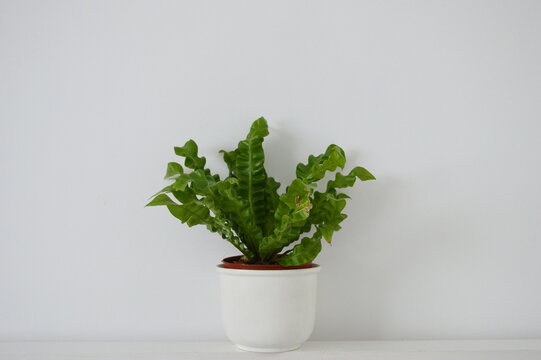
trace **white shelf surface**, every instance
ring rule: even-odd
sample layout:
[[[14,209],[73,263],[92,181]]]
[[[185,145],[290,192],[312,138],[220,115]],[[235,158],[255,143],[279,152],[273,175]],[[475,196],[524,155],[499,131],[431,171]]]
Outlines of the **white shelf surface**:
[[[218,359],[222,360],[237,359],[284,359],[288,360],[300,359],[320,360],[324,359],[341,360],[351,359],[360,360],[422,360],[426,359],[445,360],[512,360],[541,360],[541,339],[524,339],[518,340],[411,341],[308,342],[296,351],[274,354],[257,354],[244,352],[227,342],[0,342],[0,360],[111,360],[179,360]]]

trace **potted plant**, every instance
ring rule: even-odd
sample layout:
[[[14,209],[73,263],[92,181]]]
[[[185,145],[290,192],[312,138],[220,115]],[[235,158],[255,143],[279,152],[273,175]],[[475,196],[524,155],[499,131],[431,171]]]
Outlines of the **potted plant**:
[[[222,307],[224,325],[228,338],[243,350],[262,352],[276,352],[296,349],[309,338],[314,327],[317,275],[320,267],[312,262],[321,250],[321,239],[331,243],[333,235],[347,215],[342,212],[349,197],[340,190],[354,184],[356,180],[374,180],[374,176],[363,167],[355,167],[345,175],[339,172],[327,183],[324,191],[318,190],[317,183],[329,172],[344,168],[346,160],[344,151],[338,145],[330,145],[323,154],[309,157],[307,163],[297,164],[296,177],[280,196],[277,191],[281,184],[267,174],[264,165],[263,139],[269,133],[267,121],[260,117],[252,125],[246,139],[239,142],[236,150],[221,152],[229,170],[228,176],[222,179],[205,167],[206,159],[199,156],[197,144],[191,139],[182,147],[175,147],[175,154],[184,158],[184,165],[190,172],[177,162],[168,163],[165,179],[173,182],[152,197],[147,206],[166,206],[171,214],[189,226],[203,225],[231,243],[242,255],[225,258],[217,268],[221,281]],[[301,241],[296,241],[305,234]]]

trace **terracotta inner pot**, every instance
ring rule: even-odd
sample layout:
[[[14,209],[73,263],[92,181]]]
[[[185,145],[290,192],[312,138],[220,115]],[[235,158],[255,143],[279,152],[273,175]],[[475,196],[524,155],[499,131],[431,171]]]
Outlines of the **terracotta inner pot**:
[[[312,268],[312,261],[301,265],[285,267],[279,264],[245,264],[236,262],[243,256],[240,255],[236,256],[228,257],[222,260],[223,266],[225,268],[235,269],[254,270],[284,270],[297,269]]]

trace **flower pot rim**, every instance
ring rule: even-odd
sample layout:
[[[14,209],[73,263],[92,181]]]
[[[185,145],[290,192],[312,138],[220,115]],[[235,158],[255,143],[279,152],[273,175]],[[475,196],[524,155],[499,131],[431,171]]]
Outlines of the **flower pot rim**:
[[[241,258],[241,254],[236,256],[233,256],[222,259],[222,267],[228,269],[247,270],[251,270],[262,271],[267,270],[278,271],[283,270],[290,271],[288,270],[308,269],[314,267],[314,265],[318,266],[311,261],[301,265],[285,267],[279,264],[251,264],[235,263],[235,261]]]
[[[300,276],[309,275],[320,272],[320,265],[316,264],[312,264],[312,267],[308,268],[295,269],[277,270],[251,270],[243,269],[227,268],[222,264],[218,264],[216,267],[217,272],[229,276],[240,276],[273,277],[293,277]]]

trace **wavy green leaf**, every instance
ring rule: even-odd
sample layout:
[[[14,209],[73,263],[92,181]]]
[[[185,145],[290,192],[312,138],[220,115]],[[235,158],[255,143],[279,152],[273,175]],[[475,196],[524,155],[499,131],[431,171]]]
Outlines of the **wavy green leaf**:
[[[200,224],[206,224],[210,221],[211,217],[209,209],[201,203],[197,201],[194,201],[189,203],[180,205],[169,205],[167,206],[171,214],[175,217],[179,219],[182,223],[186,223],[190,227]]]
[[[314,192],[314,205],[307,222],[315,225],[328,243],[331,243],[333,233],[341,229],[339,224],[348,216],[342,213],[347,201],[331,193],[326,193]]]
[[[376,179],[369,171],[362,167],[354,167],[348,175],[342,175],[340,172],[336,173],[334,180],[330,180],[327,184],[327,191],[331,191],[337,188],[343,188],[353,186],[357,178],[362,181],[374,180]]]
[[[167,168],[166,174],[164,178],[166,180],[172,179],[176,177],[184,172],[183,169],[181,165],[175,162],[169,162]]]
[[[239,183],[239,195],[247,201],[250,213],[258,227],[263,228],[265,216],[265,191],[267,174],[264,167],[264,153],[262,145],[264,136],[268,135],[267,121],[263,118],[258,118],[252,125],[249,133],[245,140],[239,142],[237,151],[238,153],[236,160],[236,171]]]
[[[322,234],[317,230],[312,237],[304,237],[299,244],[295,245],[291,251],[287,255],[278,257],[276,261],[283,266],[295,266],[302,265],[314,260],[317,256],[321,250],[321,240]]]
[[[146,205],[145,204],[146,207],[151,206],[162,206],[173,205],[177,205],[174,201],[170,199],[168,195],[163,194],[159,194]]]
[[[250,212],[248,204],[243,198],[238,195],[238,180],[234,178],[229,178],[216,184],[213,189],[214,193],[212,200],[216,205],[225,218],[227,218],[235,231],[247,246],[254,254],[258,254],[257,245],[262,238],[262,231],[256,224]]]
[[[195,193],[190,187],[186,187],[183,191],[173,190],[172,189],[171,193],[180,203],[185,204],[189,203],[193,201],[197,201],[198,199]]]
[[[240,239],[232,230],[231,225],[228,220],[221,216],[215,216],[214,220],[208,223],[207,227],[210,231],[218,233],[224,239],[228,241],[236,247],[240,251],[249,258],[254,258],[253,252],[249,250],[246,246]]]
[[[259,251],[262,259],[267,260],[271,258],[283,248],[298,239],[305,225],[306,220],[309,216],[312,205],[310,201],[310,196],[312,192],[312,188],[299,179],[295,179],[292,183],[281,196],[275,214],[277,225],[272,233],[263,239],[259,247]]]
[[[314,205],[308,220],[310,223],[316,225],[323,236],[328,243],[332,243],[332,237],[335,232],[341,229],[340,223],[348,217],[342,211],[346,204],[346,198],[350,197],[342,193],[337,193],[336,189],[353,186],[357,178],[363,181],[376,179],[368,170],[361,167],[354,167],[347,176],[337,172],[334,180],[330,180],[327,184],[327,189],[326,193],[314,192]]]
[[[213,177],[207,169],[197,169],[192,172],[188,173],[183,173],[179,175],[175,178],[175,182],[171,186],[172,190],[180,191],[184,191],[188,186],[198,195],[208,196],[212,194],[212,187],[217,183],[216,178]]]
[[[269,176],[266,180],[265,189],[265,213],[266,211],[263,227],[263,235],[266,236],[270,235],[274,229],[276,225],[276,220],[274,214],[278,206],[280,200],[279,195],[277,191],[280,186],[280,184],[273,178]]]
[[[192,169],[203,169],[206,163],[206,157],[198,157],[198,147],[194,140],[189,139],[183,147],[174,147],[174,152],[175,150],[176,155],[181,156],[185,158],[185,166]]]
[[[228,151],[230,152],[223,150],[218,151],[223,154],[223,158],[228,167],[230,177],[237,177],[237,172],[236,163],[238,154],[238,150]]]
[[[187,204],[179,205],[167,205],[168,209],[172,215],[179,219],[182,223],[186,223],[190,227],[197,225],[205,225],[210,231],[219,233],[222,237],[231,243],[244,254],[247,256],[254,256],[242,243],[238,237],[234,235],[225,219],[211,216],[209,210],[205,205],[198,201],[194,201]]]
[[[317,156],[310,155],[307,164],[300,163],[297,165],[296,172],[297,178],[301,179],[306,183],[313,183],[323,178],[327,171],[334,171],[338,167],[343,169],[346,159],[344,151],[338,145],[331,144],[324,153]]]
[[[173,185],[169,185],[165,187],[158,192],[151,196],[150,198],[153,198],[160,194],[170,193],[173,189]]]

